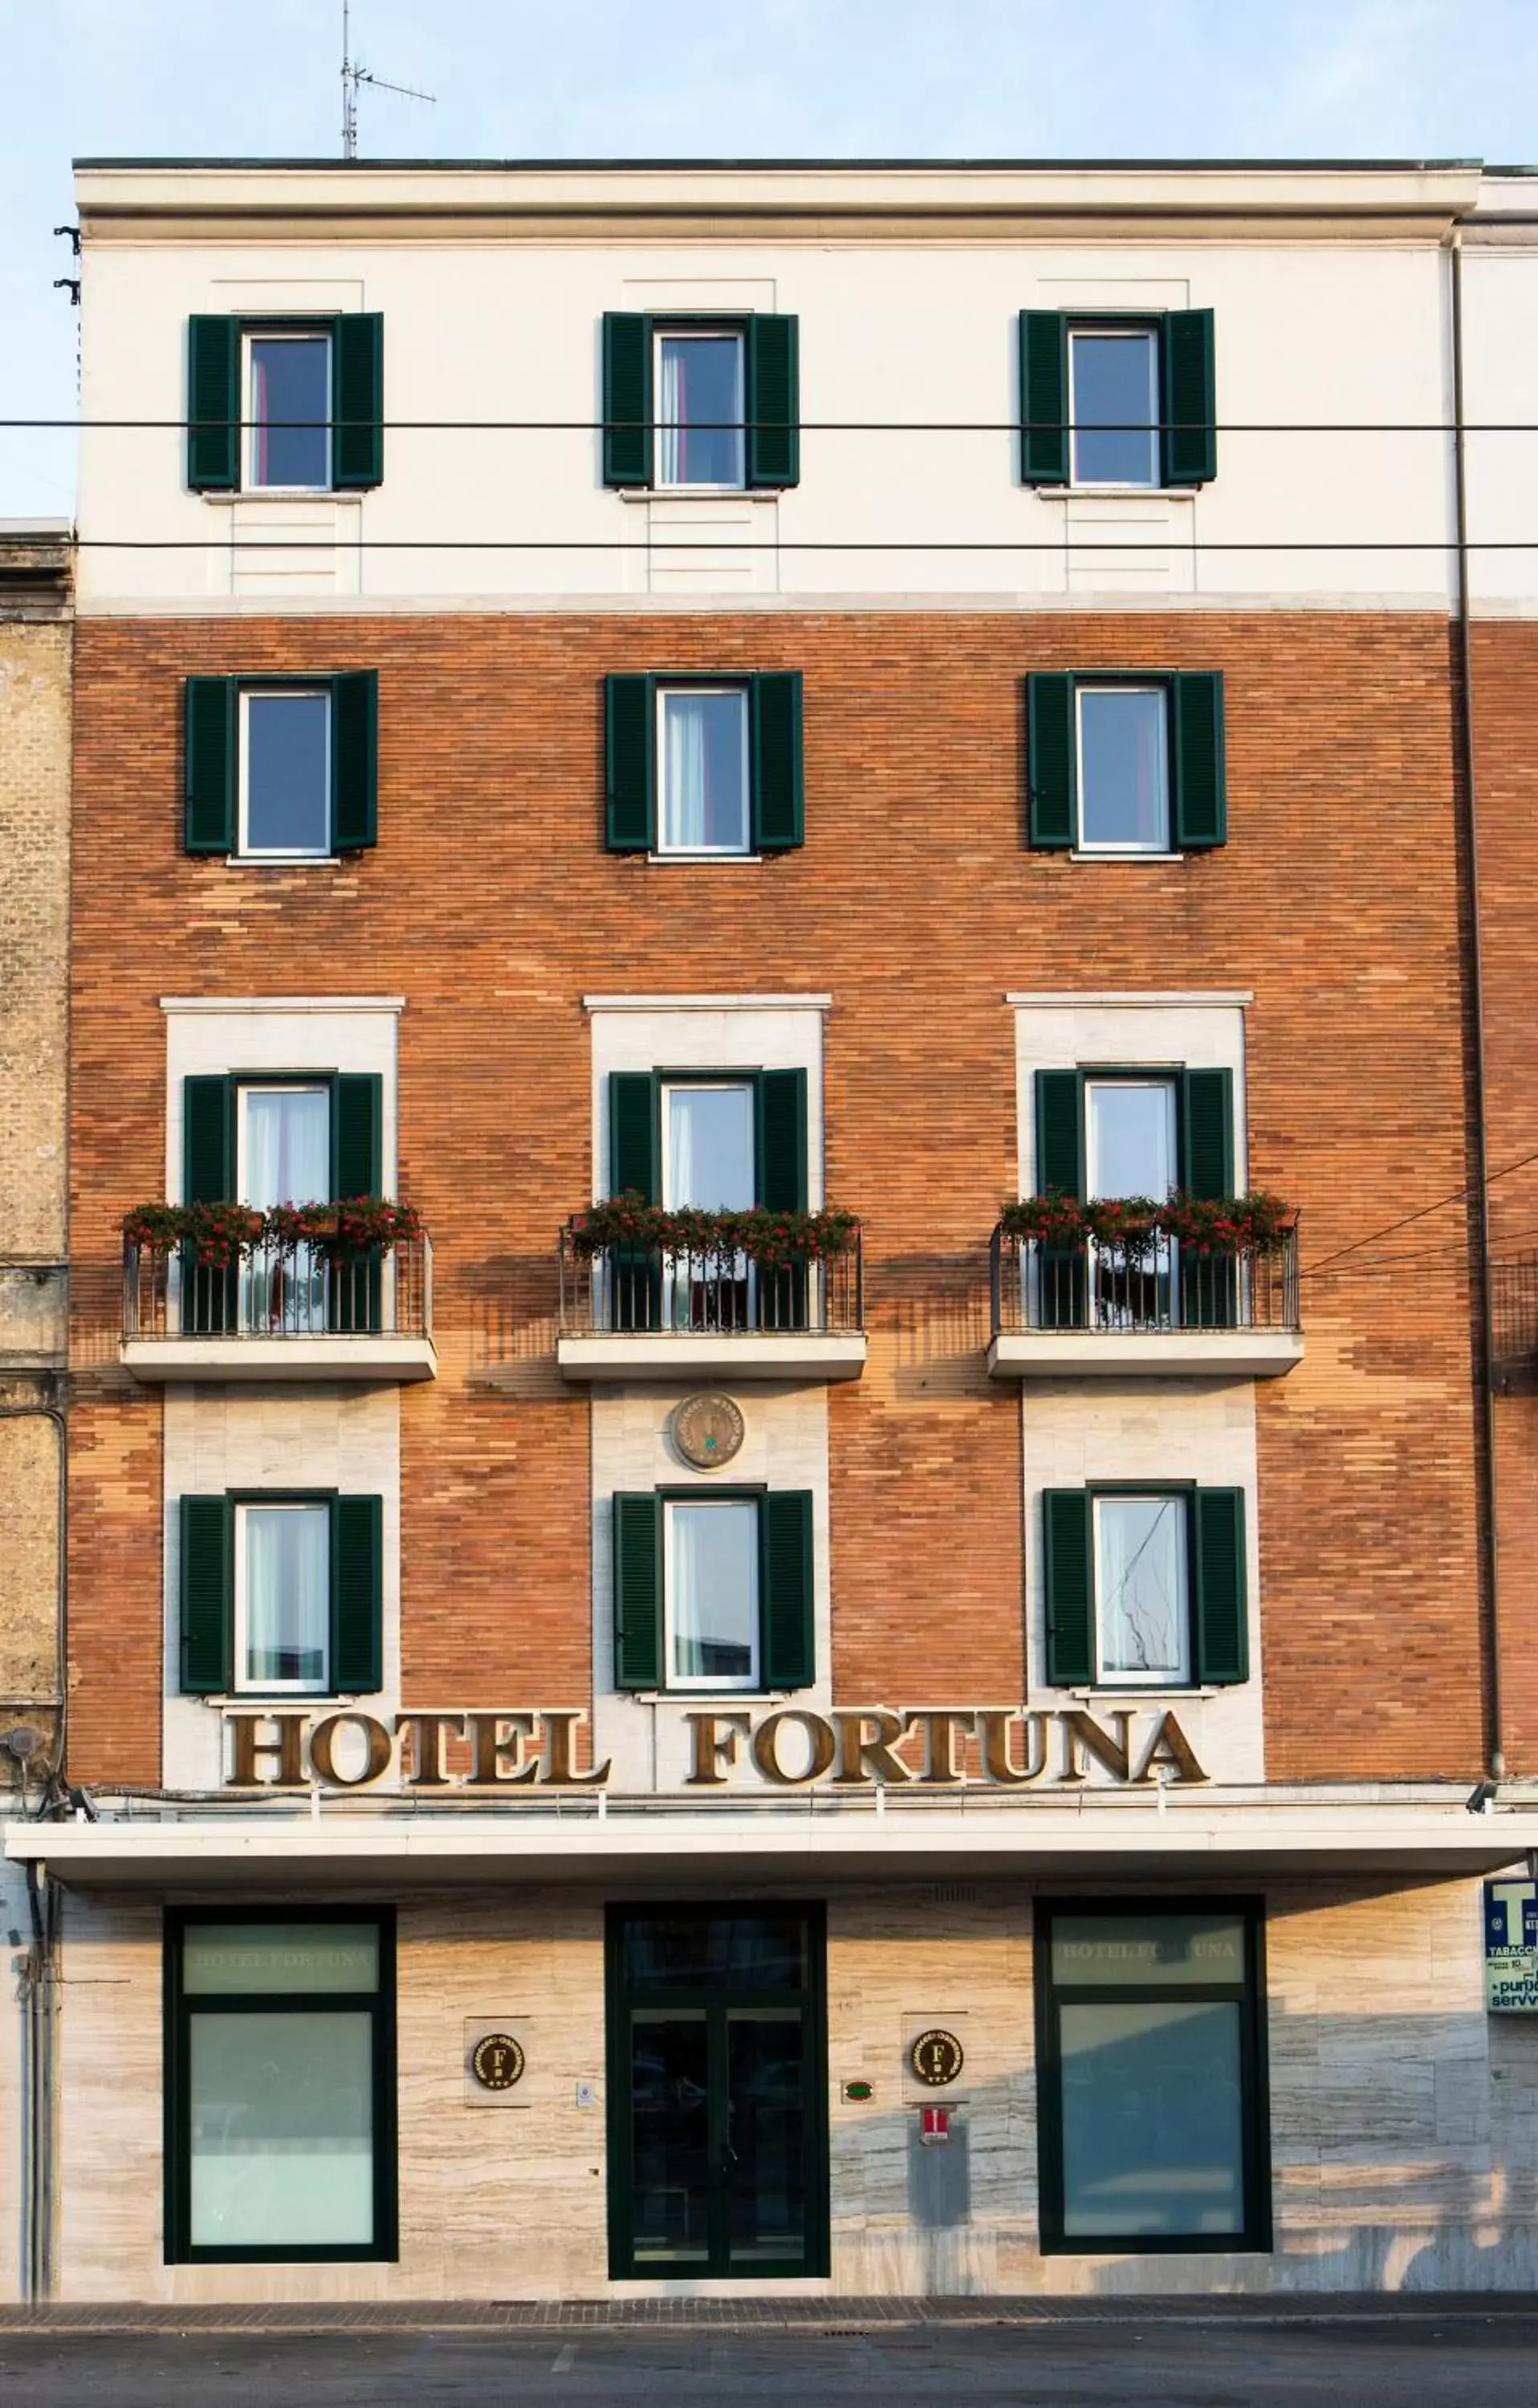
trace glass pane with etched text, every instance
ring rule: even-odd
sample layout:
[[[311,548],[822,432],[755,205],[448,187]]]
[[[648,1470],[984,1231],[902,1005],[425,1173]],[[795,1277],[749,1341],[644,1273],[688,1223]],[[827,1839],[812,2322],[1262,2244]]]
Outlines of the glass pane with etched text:
[[[1094,1551],[1100,1675],[1107,1681],[1183,1684],[1190,1682],[1192,1662],[1187,1559],[1187,1506],[1184,1495],[1100,1497],[1094,1500]]]
[[[1186,2000],[1063,2001],[1060,2012],[1064,2233],[1091,2243],[1098,2236],[1201,2237],[1243,2232],[1244,2225],[1243,2138],[1240,2006],[1237,2002]]]
[[[324,855],[330,849],[330,696],[323,690],[249,693],[242,695],[240,849],[247,853],[271,853]]]
[[[188,1996],[223,1994],[375,1992],[379,1986],[379,1932],[373,1925],[329,1924],[303,1921],[293,1923],[198,1923],[188,1928],[183,1940],[182,1989]]]
[[[1077,691],[1080,843],[1083,848],[1167,852],[1171,836],[1166,731],[1166,696],[1163,688],[1083,686]]]
[[[369,2245],[375,2241],[372,2019],[367,2011],[194,2013],[190,2020],[188,2078],[191,2139],[191,2242],[194,2247]]]

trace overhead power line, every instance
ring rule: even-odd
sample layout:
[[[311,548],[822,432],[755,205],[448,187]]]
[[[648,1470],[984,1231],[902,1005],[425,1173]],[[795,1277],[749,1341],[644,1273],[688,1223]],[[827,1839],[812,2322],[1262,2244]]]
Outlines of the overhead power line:
[[[800,433],[985,434],[1128,433],[1327,435],[1404,434],[1452,437],[1459,431],[1453,422],[1247,422],[1131,421],[898,421],[799,419],[795,423]],[[386,431],[634,433],[640,430],[659,432],[754,431],[770,424],[779,432],[783,422],[738,419],[676,421],[613,419],[392,418],[281,419],[265,416],[261,421],[220,418],[217,424],[245,431],[258,424],[266,430],[373,427]],[[89,431],[186,431],[190,424],[207,428],[212,422],[178,417],[74,418],[17,416],[0,418],[0,429]],[[1538,433],[1538,422],[1474,422],[1464,424],[1463,435],[1523,435]]]

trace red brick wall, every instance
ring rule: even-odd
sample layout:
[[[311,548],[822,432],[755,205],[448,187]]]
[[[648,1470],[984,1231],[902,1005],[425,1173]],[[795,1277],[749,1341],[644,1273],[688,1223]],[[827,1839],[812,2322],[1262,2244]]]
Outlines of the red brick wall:
[[[830,614],[82,623],[77,659],[74,1247],[84,1263],[75,1336],[87,1388],[114,1356],[114,1218],[162,1183],[165,1068],[161,994],[401,993],[401,1180],[434,1232],[440,1379],[402,1395],[405,1676],[408,1699],[582,1696],[590,1681],[587,1404],[553,1375],[553,1236],[590,1187],[588,992],[827,990],[827,1192],[866,1218],[871,1367],[830,1400],[836,1687],[846,1699],[1005,1700],[1022,1690],[1021,1415],[1015,1389],[985,1379],[986,1236],[1016,1164],[1013,1032],[1005,990],[1249,989],[1251,1176],[1301,1204],[1308,1265],[1465,1180],[1446,628],[1411,616]],[[1258,1391],[1269,1770],[1282,1778],[1478,1771],[1481,1732],[1464,1237],[1457,1211],[1391,1245],[1366,1247],[1306,1290],[1307,1361]],[[1020,677],[1030,667],[1128,664],[1226,670],[1231,836],[1226,851],[1169,865],[1078,864],[1022,848]],[[601,675],[610,668],[802,668],[807,676],[805,850],[755,866],[659,869],[601,851]],[[342,870],[234,871],[179,851],[180,679],[190,672],[358,666],[381,668],[381,845]],[[158,1412],[107,1374],[77,1437],[75,1773],[153,1778],[159,1656],[159,1500],[119,1426],[148,1436]],[[477,1383],[497,1363],[517,1371],[510,1395]]]

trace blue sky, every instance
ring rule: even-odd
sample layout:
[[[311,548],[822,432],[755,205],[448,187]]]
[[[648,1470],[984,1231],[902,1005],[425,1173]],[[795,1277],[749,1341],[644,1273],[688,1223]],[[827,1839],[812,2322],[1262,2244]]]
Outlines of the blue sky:
[[[354,51],[381,76],[436,93],[434,108],[365,92],[360,123],[364,156],[760,155],[879,156],[1475,156],[1509,164],[1538,154],[1538,0],[747,0],[747,5],[666,10],[646,0],[353,0]],[[72,155],[332,155],[339,149],[339,0],[0,0],[0,416],[67,416],[76,399],[74,316],[51,280],[69,271],[68,246],[50,231],[71,217]],[[72,444],[68,436],[0,431],[0,515],[67,515],[72,504]]]

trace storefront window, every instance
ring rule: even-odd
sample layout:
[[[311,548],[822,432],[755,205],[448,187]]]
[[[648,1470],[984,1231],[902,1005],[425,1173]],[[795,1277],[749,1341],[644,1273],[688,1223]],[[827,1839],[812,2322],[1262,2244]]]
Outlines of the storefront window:
[[[167,2086],[173,2143],[167,2172],[167,2257],[176,2259],[381,2258],[395,2257],[395,2100],[392,1929],[387,1916],[336,1914],[311,1919],[290,1913],[237,1919],[188,1914],[168,1916]]]
[[[1042,2138],[1042,2226],[1043,2249],[1071,2252],[1269,2246],[1259,1914],[1250,1906],[1149,1907],[1123,1912],[1053,1905],[1040,1910],[1038,1998]]]

